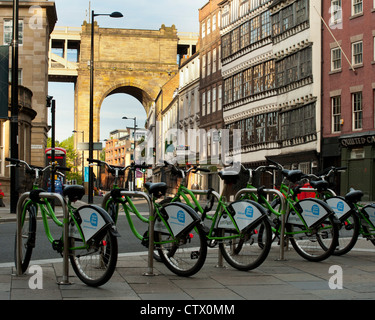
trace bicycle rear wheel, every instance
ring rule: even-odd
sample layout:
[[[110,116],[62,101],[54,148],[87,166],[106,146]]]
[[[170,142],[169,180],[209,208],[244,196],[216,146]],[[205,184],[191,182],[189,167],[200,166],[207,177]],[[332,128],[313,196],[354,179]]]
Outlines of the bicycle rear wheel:
[[[22,215],[21,220],[22,218],[21,243],[21,250],[22,248],[21,257],[21,267],[22,273],[25,273],[29,265],[34,247],[35,247],[36,231],[37,222],[36,221],[37,207],[32,203],[26,203],[23,207]],[[14,251],[15,263],[17,266],[17,235],[16,233],[15,249]]]
[[[242,271],[246,271],[254,269],[261,265],[264,262],[268,255],[272,244],[272,228],[266,216],[264,218],[241,234],[239,238],[229,239],[224,239],[219,245],[220,251],[227,262],[233,267]],[[233,229],[221,229],[221,237],[230,237],[239,233]]]
[[[74,271],[79,279],[87,285],[95,287],[105,284],[111,277],[114,273],[117,261],[118,251],[118,247],[117,238],[113,235],[109,229],[108,229],[101,238],[97,238],[91,243],[86,245],[86,248],[82,249],[74,249],[79,247],[83,247],[83,242],[71,237],[70,240],[70,260]]]
[[[286,231],[291,243],[293,247],[299,255],[309,261],[317,262],[325,259],[332,255],[338,244],[338,234],[339,236],[338,225],[334,222],[335,219],[333,215],[330,216],[322,223],[313,228],[307,228],[301,223],[288,223],[289,218],[293,213],[289,213],[286,224]],[[291,220],[295,221],[294,215]]]
[[[207,248],[206,235],[202,226],[199,224],[193,228],[186,230],[178,237],[174,239],[169,233],[155,231],[154,237],[159,255],[161,259],[168,269],[177,275],[186,277],[191,276],[198,272],[204,264],[207,254]]]

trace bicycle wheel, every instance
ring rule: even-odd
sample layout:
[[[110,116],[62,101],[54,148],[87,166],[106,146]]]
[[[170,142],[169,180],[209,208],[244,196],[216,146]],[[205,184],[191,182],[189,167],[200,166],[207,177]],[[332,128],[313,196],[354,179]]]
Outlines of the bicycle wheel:
[[[267,217],[265,217],[241,234],[239,238],[229,239],[224,239],[219,245],[220,250],[225,260],[233,267],[242,271],[246,271],[254,269],[261,265],[264,262],[268,255],[271,247],[272,239],[272,232],[270,224]],[[233,229],[221,229],[221,237],[230,237],[239,233]]]
[[[106,208],[104,208],[108,213],[112,219],[115,224],[117,223],[118,214],[119,208],[119,204],[117,203],[111,198],[109,204],[107,201]]]
[[[207,250],[206,235],[202,226],[199,224],[193,228],[186,230],[176,238],[174,238],[169,234],[163,232],[155,231],[154,237],[155,239],[156,245],[160,258],[170,271],[180,276],[186,276],[184,277],[192,276],[200,270],[204,264],[207,254]]]
[[[108,229],[100,239],[96,238],[91,244],[86,244],[86,248],[82,249],[73,249],[84,246],[82,241],[70,237],[70,260],[74,271],[79,279],[87,285],[95,287],[105,284],[111,277],[115,270],[118,253],[118,247],[117,238],[112,233]]]
[[[37,222],[36,221],[37,208],[34,204],[29,202],[23,206],[22,216],[21,245],[22,250],[21,255],[21,267],[22,273],[25,273],[29,265],[31,259],[33,248],[35,247],[36,231]],[[15,262],[17,265],[17,233],[16,235],[15,248],[14,252]]]
[[[339,234],[338,245],[332,254],[337,255],[342,255],[348,253],[355,245],[357,241],[359,234],[360,227],[358,218],[355,212],[352,212],[344,221],[340,221],[339,230]]]
[[[324,260],[332,254],[336,248],[338,243],[338,225],[334,222],[335,219],[333,215],[329,216],[324,222],[312,228],[307,228],[301,223],[296,223],[296,216],[291,211],[288,215],[286,223],[286,231],[289,239],[293,247],[299,255],[307,260],[316,262]],[[289,221],[295,221],[292,223]]]

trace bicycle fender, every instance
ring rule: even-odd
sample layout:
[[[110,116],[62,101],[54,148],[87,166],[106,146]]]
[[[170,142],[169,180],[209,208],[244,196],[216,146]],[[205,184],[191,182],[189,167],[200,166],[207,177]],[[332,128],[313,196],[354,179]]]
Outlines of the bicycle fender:
[[[184,231],[189,230],[195,225],[201,221],[199,215],[189,206],[183,203],[178,202],[174,202],[165,205],[161,210],[160,214],[166,217],[165,221],[168,225],[174,236],[178,237],[180,235],[184,233]],[[156,221],[154,231],[166,232],[163,222],[158,222],[158,218]]]
[[[249,227],[258,222],[262,218],[266,217],[266,212],[263,206],[256,202],[252,200],[244,199],[232,203],[227,207],[228,211],[232,216],[236,223],[239,230],[241,231]],[[236,229],[230,217],[225,215],[222,215],[218,223],[218,228],[231,228]]]
[[[76,219],[78,223],[83,235],[86,242],[88,242],[103,232],[108,230],[110,227],[111,233],[115,236],[119,236],[119,235],[112,219],[106,211],[102,208],[96,205],[85,205],[79,208],[78,208],[75,214],[80,219]],[[71,228],[70,232],[70,236],[78,237],[79,231],[75,228]]]
[[[296,210],[300,213],[305,222],[308,227],[312,227],[316,226],[320,224],[329,216],[334,214],[334,212],[330,206],[325,202],[321,200],[313,198],[307,198],[299,201],[295,206]],[[289,224],[291,222],[288,220]]]
[[[361,210],[362,212],[366,217],[372,225],[372,229],[375,229],[375,203],[374,203],[364,206]]]
[[[339,196],[336,196],[326,199],[327,204],[330,206],[335,213],[337,218],[341,221],[345,221],[347,218],[351,213],[354,208],[353,204],[350,203],[346,201],[344,197]]]

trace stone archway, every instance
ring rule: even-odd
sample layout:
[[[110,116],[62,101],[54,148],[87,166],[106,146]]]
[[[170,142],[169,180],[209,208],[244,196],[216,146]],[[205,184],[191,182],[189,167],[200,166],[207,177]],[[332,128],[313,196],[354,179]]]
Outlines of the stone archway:
[[[162,86],[174,75],[178,72],[177,57],[177,46],[178,40],[176,27],[167,27],[163,26],[158,30],[103,29],[95,25],[94,78],[94,97],[93,142],[98,141],[100,134],[100,108],[103,101],[107,96],[116,93],[128,93],[140,101],[147,113],[152,103],[158,95]],[[88,132],[84,136],[86,143],[89,138],[89,116],[90,72],[89,64],[90,58],[91,32],[91,25],[83,23],[81,37],[81,53],[75,90],[74,130]],[[83,139],[77,134],[75,140],[75,145]]]

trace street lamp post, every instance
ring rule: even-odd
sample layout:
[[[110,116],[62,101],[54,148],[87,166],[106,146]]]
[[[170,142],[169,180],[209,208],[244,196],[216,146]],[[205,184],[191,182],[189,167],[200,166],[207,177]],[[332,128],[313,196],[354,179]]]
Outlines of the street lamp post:
[[[82,167],[82,183],[84,183],[84,148],[82,148],[82,165],[81,163]],[[82,144],[84,141],[84,131],[80,131],[74,130],[71,132],[76,133],[82,133]]]
[[[93,100],[94,78],[94,21],[95,16],[108,16],[114,18],[120,18],[124,16],[119,12],[114,12],[110,14],[95,14],[93,9],[92,11],[91,16],[91,46],[90,69],[90,103],[89,126],[89,158],[93,158]],[[93,170],[92,166],[89,166],[89,178],[88,199],[88,203],[93,203]]]
[[[134,126],[133,131],[134,139],[134,143],[133,160],[135,164],[136,156],[136,124],[136,117],[133,118],[129,117],[125,117],[127,116],[121,118],[123,119],[127,119],[134,120]],[[135,186],[136,172],[134,168],[134,172],[133,187],[133,191],[135,191]]]
[[[12,158],[18,159],[19,155],[18,134],[18,70],[19,48],[19,35],[18,37],[19,29],[18,21],[19,19],[19,0],[13,0],[13,22],[12,29],[13,33],[12,46],[12,67],[11,90],[11,109],[10,130],[11,134],[10,141],[10,154]],[[18,171],[16,167],[12,166],[10,170],[10,212],[15,214],[18,200]]]

